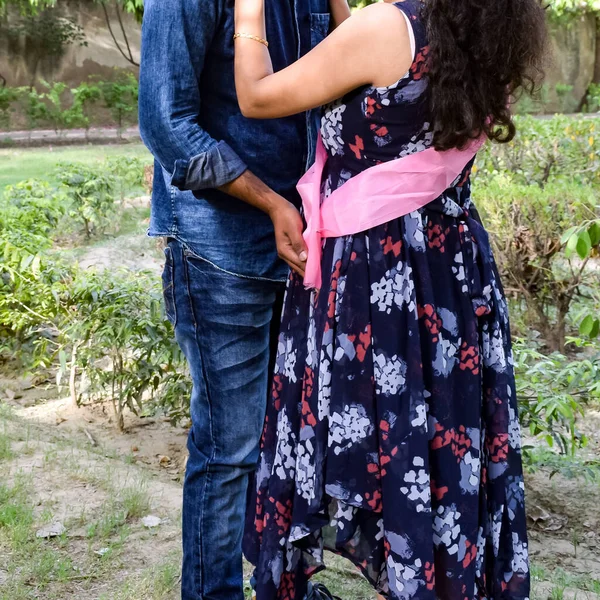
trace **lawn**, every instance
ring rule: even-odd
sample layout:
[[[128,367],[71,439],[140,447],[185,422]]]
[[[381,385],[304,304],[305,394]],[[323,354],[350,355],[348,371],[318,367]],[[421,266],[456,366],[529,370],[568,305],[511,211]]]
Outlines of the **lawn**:
[[[0,191],[7,185],[16,183],[25,179],[36,178],[54,182],[54,172],[58,163],[63,162],[79,162],[89,164],[114,156],[148,157],[150,163],[150,155],[146,148],[140,142],[135,144],[113,145],[90,145],[80,146],[10,149],[0,149]]]

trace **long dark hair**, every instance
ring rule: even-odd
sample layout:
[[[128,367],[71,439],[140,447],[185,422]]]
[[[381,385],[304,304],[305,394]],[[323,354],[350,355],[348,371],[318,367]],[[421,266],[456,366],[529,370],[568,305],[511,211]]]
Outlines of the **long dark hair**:
[[[545,15],[539,0],[424,0],[423,7],[429,43],[430,104],[433,116],[434,144],[438,150],[464,147],[469,140],[484,133],[491,139],[500,142],[509,142],[516,133],[508,101],[524,91],[535,93],[542,79],[547,37]]]

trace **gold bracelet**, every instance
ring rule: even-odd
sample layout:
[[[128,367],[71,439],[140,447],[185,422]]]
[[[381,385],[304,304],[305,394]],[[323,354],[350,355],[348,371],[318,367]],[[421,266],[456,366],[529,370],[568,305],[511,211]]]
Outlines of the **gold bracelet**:
[[[268,48],[269,44],[267,40],[254,35],[242,32],[239,32],[234,34],[233,39],[243,38],[253,40],[258,42],[266,46]]]

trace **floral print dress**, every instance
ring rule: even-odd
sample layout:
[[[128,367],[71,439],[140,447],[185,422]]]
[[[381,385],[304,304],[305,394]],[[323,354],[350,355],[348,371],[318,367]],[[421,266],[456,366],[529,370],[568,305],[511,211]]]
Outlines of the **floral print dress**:
[[[324,548],[349,558],[384,597],[394,600],[526,599],[530,591],[520,438],[507,307],[486,234],[470,198],[469,164],[454,186],[424,209],[359,234],[325,241],[322,260],[321,291],[305,291],[301,278],[292,274],[288,283],[272,391],[265,423],[259,464],[250,494],[244,551],[255,567],[257,600],[303,600],[309,578],[324,567]],[[427,43],[418,0],[406,0],[397,5],[411,23],[416,56],[408,74],[391,87],[358,89],[325,111],[321,134],[328,153],[322,198],[368,167],[431,147],[432,141],[427,91]]]

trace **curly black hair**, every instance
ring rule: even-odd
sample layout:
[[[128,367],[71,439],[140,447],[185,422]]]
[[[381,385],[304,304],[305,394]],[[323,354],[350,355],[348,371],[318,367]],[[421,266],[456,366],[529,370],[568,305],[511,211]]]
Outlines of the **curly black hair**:
[[[539,0],[423,0],[423,10],[429,42],[429,61],[430,105],[433,116],[434,146],[439,150],[462,148],[472,139],[484,133],[492,140],[499,142],[510,142],[516,133],[509,102],[524,91],[535,94],[543,78],[543,69],[547,45],[547,34],[545,12]]]

